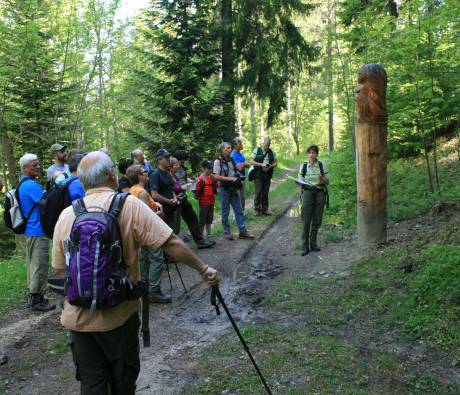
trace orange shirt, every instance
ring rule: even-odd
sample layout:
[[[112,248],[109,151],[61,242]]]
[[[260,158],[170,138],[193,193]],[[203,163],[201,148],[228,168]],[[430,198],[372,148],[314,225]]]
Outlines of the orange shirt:
[[[144,191],[147,193],[148,197],[148,206],[155,212],[159,211],[158,210],[158,207],[153,198],[149,195],[145,189],[139,185],[135,185],[130,188],[129,193],[137,198],[138,198],[142,191]]]
[[[130,280],[135,281],[140,279],[138,258],[140,246],[144,246],[154,249],[160,249],[172,234],[172,229],[167,225],[143,202],[133,196],[128,196],[118,218],[123,246],[123,254],[127,275]],[[89,309],[71,305],[66,300],[61,316],[61,322],[64,327],[79,332],[103,332],[112,330],[124,324],[133,313],[140,310],[140,299],[125,301],[112,308],[101,310],[96,310],[94,314],[90,314]],[[52,266],[58,274],[64,274],[65,260],[63,243],[69,236],[75,217],[72,205],[64,210],[60,216],[55,228],[53,241],[52,260]],[[87,190],[84,200],[86,207],[96,206],[108,210],[115,192],[111,189],[106,187]]]

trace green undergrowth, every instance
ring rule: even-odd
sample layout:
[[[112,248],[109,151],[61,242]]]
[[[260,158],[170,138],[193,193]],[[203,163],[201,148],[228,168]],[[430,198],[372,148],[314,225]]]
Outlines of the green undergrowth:
[[[460,198],[460,171],[459,160],[456,150],[457,138],[450,141],[442,143],[438,152],[439,192],[430,193],[425,161],[423,157],[393,160],[388,163],[388,197],[387,204],[389,220],[394,222],[415,217],[426,213],[438,199]],[[333,152],[324,158],[329,167],[331,174],[331,182],[329,187],[330,201],[330,208],[325,211],[324,224],[343,225],[347,227],[355,226],[356,220],[356,194],[355,153],[350,149],[341,149]]]
[[[350,276],[344,277],[330,276],[297,277],[285,280],[268,293],[266,310],[271,310],[265,324],[243,326],[243,333],[275,394],[329,394],[334,393],[357,394],[460,394],[460,386],[453,381],[449,369],[460,369],[460,215],[452,213],[436,219],[439,223],[429,231],[420,231],[410,240],[382,249],[376,257],[359,261],[352,265]],[[207,370],[207,378],[194,384],[186,393],[199,394],[232,393],[263,394],[263,388],[235,336],[231,333],[224,336],[205,352],[202,360]]]
[[[26,267],[25,260],[19,257],[15,257],[7,260],[0,260],[0,312],[2,313],[9,309],[11,306],[26,302]]]

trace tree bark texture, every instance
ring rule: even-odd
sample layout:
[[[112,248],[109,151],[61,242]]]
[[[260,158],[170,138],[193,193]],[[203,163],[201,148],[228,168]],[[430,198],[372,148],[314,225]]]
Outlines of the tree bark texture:
[[[327,54],[326,61],[327,65],[326,69],[327,77],[328,101],[328,136],[329,138],[328,143],[328,147],[330,152],[334,150],[334,111],[333,84],[332,56],[332,40],[333,32],[332,11],[333,13],[332,5],[332,1],[330,0],[328,1],[327,24]]]
[[[359,245],[364,248],[380,243],[386,242],[387,236],[387,207],[386,203],[387,195],[387,120],[386,97],[387,76],[385,71],[381,66],[374,64],[367,64],[360,69],[358,79],[357,111],[356,144],[358,201],[357,214]]]
[[[223,110],[223,122],[222,139],[229,142],[235,137],[235,113],[234,108],[235,104],[234,81],[233,37],[232,22],[232,0],[222,0],[221,5],[221,22],[222,26],[221,31],[221,45],[222,67],[222,79],[221,83],[223,102],[222,108]]]

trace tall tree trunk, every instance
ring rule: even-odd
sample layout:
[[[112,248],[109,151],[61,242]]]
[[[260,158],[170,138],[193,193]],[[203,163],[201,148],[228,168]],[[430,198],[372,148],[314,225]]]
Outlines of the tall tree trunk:
[[[265,104],[262,98],[259,101],[259,106],[260,126],[260,140],[264,138],[265,136]]]
[[[240,96],[237,96],[236,99],[236,119],[237,129],[237,133],[239,137],[242,137],[243,133],[242,122],[242,100]]]
[[[221,46],[222,68],[222,77],[221,84],[223,95],[222,137],[224,141],[231,141],[235,136],[235,114],[234,108],[235,104],[234,81],[233,35],[232,24],[232,0],[222,0],[221,5]]]
[[[328,0],[327,21],[327,57],[326,61],[327,65],[326,69],[327,77],[328,99],[328,109],[329,143],[329,151],[334,151],[334,109],[333,86],[332,57],[332,48],[333,26],[332,15],[333,11],[332,0]]]
[[[291,100],[291,83],[292,82],[288,81],[286,93],[287,103],[287,152],[289,156],[291,152],[291,146],[292,126],[292,121]]]
[[[417,76],[415,83],[416,93],[417,117],[416,122],[416,126],[417,134],[421,136],[423,141],[424,151],[424,157],[425,159],[429,186],[431,193],[434,193],[433,181],[431,171],[429,160],[428,145],[426,139],[425,133],[421,125],[422,119],[422,115],[420,105],[420,97],[419,80],[421,75],[420,58],[418,43],[417,44],[416,57],[418,78]],[[420,39],[420,23],[418,17],[418,25],[419,41]]]
[[[387,125],[386,96],[387,76],[385,70],[380,66],[373,64],[363,66],[359,72],[357,104],[358,112],[356,141],[357,145],[357,190],[358,194],[357,207],[358,242],[361,247],[366,247],[385,242],[387,238],[387,207],[386,203],[387,197]],[[375,107],[368,106],[371,97],[376,103]],[[378,89],[373,88],[378,85]]]
[[[257,129],[256,108],[256,104],[254,99],[251,95],[249,98],[250,116],[250,126],[251,146],[252,150],[256,149],[257,143]]]
[[[16,185],[18,180],[18,175],[16,165],[16,161],[14,157],[14,154],[10,138],[4,124],[2,120],[0,120],[0,128],[2,151],[2,155],[6,162],[8,171],[6,175],[9,186]]]

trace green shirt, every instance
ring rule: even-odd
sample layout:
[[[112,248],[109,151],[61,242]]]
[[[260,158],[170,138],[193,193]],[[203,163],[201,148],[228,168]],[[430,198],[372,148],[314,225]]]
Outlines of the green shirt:
[[[307,170],[304,178],[303,176],[302,178],[303,162],[300,166],[298,178],[304,181],[307,185],[312,186],[320,186],[319,177],[321,173],[318,161],[313,165],[307,162]],[[323,173],[330,179],[329,171],[325,163],[322,161],[323,169]]]
[[[266,167],[267,164],[269,164],[269,156],[268,154],[266,155],[265,156],[266,152],[262,147],[263,154],[265,155],[264,159],[263,158],[263,163]],[[250,157],[254,160],[256,158],[258,150],[258,148],[257,148],[251,153]],[[272,150],[273,156],[273,160],[276,161],[277,159],[276,153]],[[263,167],[262,170],[264,172],[268,172],[270,169]]]

